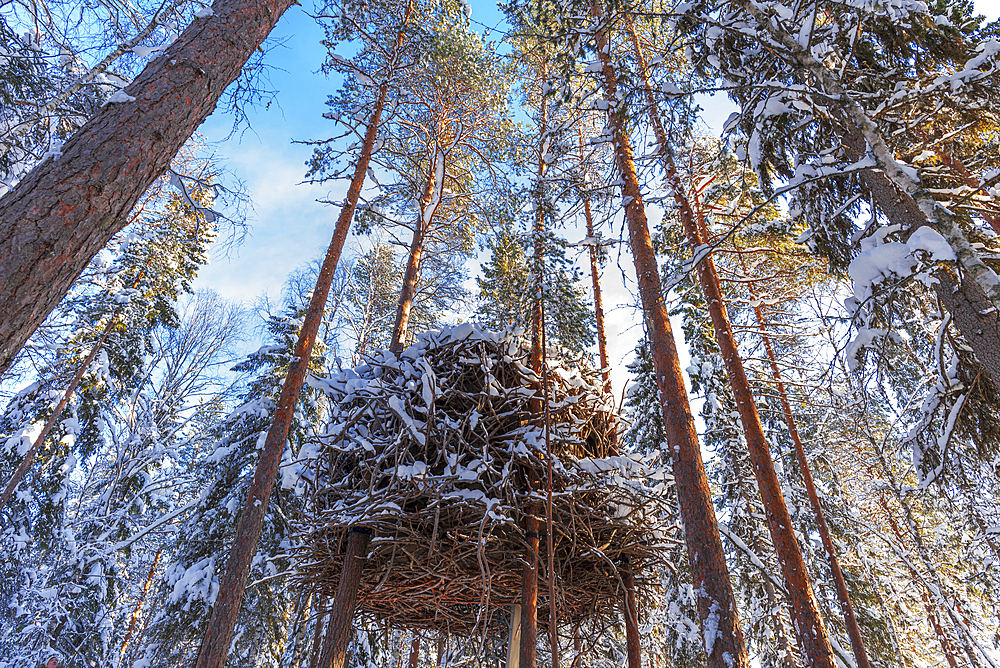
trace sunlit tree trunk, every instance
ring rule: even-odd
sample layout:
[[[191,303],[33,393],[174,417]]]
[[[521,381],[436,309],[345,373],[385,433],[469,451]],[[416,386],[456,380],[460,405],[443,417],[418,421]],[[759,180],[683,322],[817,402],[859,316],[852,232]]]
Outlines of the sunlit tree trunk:
[[[610,363],[607,351],[607,342],[605,321],[599,275],[598,250],[595,240],[595,231],[591,204],[588,194],[580,192],[583,204],[588,242],[588,246],[594,301],[599,358],[602,370],[602,377],[604,384],[604,391],[611,393]],[[578,126],[579,160],[582,169],[584,160],[583,149],[583,128]]]
[[[793,622],[806,663],[814,668],[835,668],[833,650],[812,589],[803,555],[794,533],[790,515],[784,499],[754,399],[732,331],[714,262],[708,254],[697,263],[698,276],[739,413],[752,466],[765,510],[768,526],[789,594]],[[705,242],[698,228],[694,213],[683,189],[647,76],[645,60],[635,32],[629,24],[629,33],[643,83],[651,120],[658,145],[659,153],[681,222],[693,254],[697,258]]]
[[[748,668],[750,664],[743,634],[739,622],[735,600],[693,419],[680,368],[679,358],[664,303],[657,262],[650,235],[630,142],[618,110],[610,107],[608,118],[614,145],[616,163],[621,177],[630,242],[645,317],[666,435],[671,452],[676,489],[687,541],[687,547],[694,588],[702,594],[698,598],[698,611],[701,628],[705,633],[709,668]],[[605,31],[599,27],[597,34],[597,51],[601,62],[606,100],[618,100],[617,82]],[[600,26],[605,22],[598,0],[593,0],[591,12]]]
[[[806,454],[791,407],[760,305],[755,303],[753,308],[783,413],[798,461],[803,480],[824,549],[827,553],[834,581],[835,587],[858,668],[870,668],[870,663],[845,580],[817,493]],[[752,283],[749,283],[750,294],[756,299],[756,292]],[[703,219],[699,213],[699,223]]]
[[[334,234],[318,276],[295,348],[294,357],[287,374],[247,497],[244,503],[209,624],[198,655],[197,668],[222,668],[225,663],[251,564],[256,553],[264,519],[292,419],[307,372],[315,339],[320,326],[334,275],[364,183],[388,90],[388,82],[384,82],[371,114],[352,180],[337,222]],[[407,7],[404,23],[409,19],[412,8],[412,1]],[[397,44],[404,38],[400,31]],[[332,627],[328,636],[335,632]]]
[[[418,202],[419,214],[414,226],[410,249],[407,258],[407,263],[403,278],[390,346],[390,350],[397,353],[403,350],[407,335],[408,326],[419,279],[420,267],[424,252],[426,234],[435,215],[436,207],[431,205],[435,198],[440,200],[445,161],[445,155],[436,147],[433,161],[429,165],[428,179]]]
[[[131,617],[128,629],[124,637],[119,662],[120,667],[123,662],[130,643],[152,584],[157,567],[163,551],[161,547],[156,553],[143,586],[140,600],[138,601]]]

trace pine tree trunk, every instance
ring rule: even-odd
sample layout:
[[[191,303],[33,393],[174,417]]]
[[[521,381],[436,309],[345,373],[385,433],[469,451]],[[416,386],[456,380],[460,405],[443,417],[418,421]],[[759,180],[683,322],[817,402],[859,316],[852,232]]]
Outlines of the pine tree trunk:
[[[518,668],[536,668],[537,634],[537,577],[538,573],[539,525],[536,502],[528,505],[524,521],[525,534],[527,547],[522,573],[520,654]]]
[[[593,290],[598,349],[605,392],[611,393],[610,364],[607,349],[607,343],[605,321],[599,275],[598,250],[596,243],[592,243],[588,246]],[[581,193],[581,198],[583,202],[588,240],[595,240],[594,225],[590,199],[585,193]],[[580,154],[579,159],[582,168],[584,158],[583,153],[583,130],[581,125],[578,129],[578,138]],[[617,442],[616,433],[612,433],[612,439]]]
[[[628,668],[641,668],[640,640],[638,628],[638,612],[635,593],[634,577],[627,562],[621,575],[623,586],[623,608],[626,633],[626,645]]]
[[[318,612],[315,625],[313,639],[311,644],[310,657],[308,668],[317,668],[321,652],[324,627],[328,614],[327,610],[328,606],[328,600],[325,596],[321,604],[316,607]]]
[[[933,274],[938,279],[933,288],[942,304],[952,315],[952,320],[995,385],[1000,386],[1000,314],[977,282],[970,280],[960,280],[950,269],[942,267]],[[898,190],[892,182],[884,173],[865,169],[860,175],[880,208],[892,224],[899,225],[903,230],[916,231],[920,226],[928,224],[925,217],[914,199],[909,195]],[[858,133],[850,133],[843,138],[852,158],[860,157],[866,147],[864,140]]]
[[[333,278],[366,176],[388,89],[388,82],[382,84],[379,96],[371,115],[355,171],[328,250],[320,270],[295,348],[293,361],[289,368],[253,479],[240,515],[234,539],[207,630],[199,652],[196,668],[223,668],[243,596],[252,561],[256,553],[263,523],[294,413],[307,373],[313,347],[323,316]],[[412,1],[407,7],[405,22],[410,16]]]
[[[419,277],[420,265],[423,257],[425,236],[434,214],[425,214],[434,194],[436,182],[435,169],[438,154],[435,154],[435,161],[430,165],[428,180],[419,200],[420,214],[414,225],[413,233],[400,293],[390,346],[390,351],[398,353],[403,350]]]
[[[793,622],[807,666],[814,668],[836,668],[833,652],[809,579],[807,569],[778,480],[755,402],[732,331],[714,263],[710,255],[697,264],[698,276],[736,403],[773,543],[786,584],[791,604]],[[684,230],[693,254],[697,256],[705,242],[701,237],[693,211],[683,189],[646,75],[646,64],[634,30],[629,26],[629,31],[641,75],[662,162]]]
[[[524,526],[527,548],[522,574],[521,619],[521,638],[519,668],[536,668],[537,655],[537,611],[539,535],[540,524],[538,518],[541,508],[538,502],[529,502],[525,510]],[[529,403],[530,411],[536,415],[542,414],[544,407],[542,399],[543,357],[543,303],[544,239],[545,217],[540,201],[537,201],[533,230],[533,271],[535,298],[532,305],[530,367],[536,376],[532,382],[533,396]],[[540,199],[542,191],[545,166],[544,157],[544,146],[547,130],[547,98],[543,96],[540,105],[539,138],[537,157],[536,187]],[[538,474],[525,467],[523,478],[527,487],[526,492],[530,495],[538,486]],[[541,79],[545,79],[545,65],[543,60]]]
[[[107,104],[65,143],[60,157],[42,162],[0,200],[0,374],[5,372],[24,343],[62,298],[91,259],[125,226],[129,212],[155,179],[165,172],[176,153],[215,107],[218,100],[293,0],[216,0],[209,18],[196,18],[162,56],[151,61],[125,90],[134,101]]]
[[[750,664],[738,614],[694,423],[681,372],[679,358],[664,303],[657,262],[650,235],[629,139],[618,111],[612,107],[607,115],[612,133],[616,160],[623,184],[622,188],[631,248],[645,317],[666,435],[670,447],[676,488],[687,540],[687,547],[694,589],[702,594],[698,598],[699,621],[705,637],[709,668],[748,668]],[[601,60],[606,100],[618,100],[617,82],[610,55],[610,46],[603,29],[597,33],[597,50]],[[599,1],[594,0],[591,10],[599,25],[604,23]]]
[[[815,487],[806,455],[773,349],[759,305],[755,305],[753,309],[756,317],[783,413],[794,448],[807,493],[823,546],[827,553],[837,594],[844,616],[845,623],[858,668],[870,668],[870,663],[846,583]],[[757,298],[752,284],[749,284],[751,295]]]
[[[349,532],[343,568],[328,619],[328,627],[318,668],[343,668],[350,642],[358,591],[364,564],[367,557],[367,550],[371,537],[371,530],[366,528],[352,527]]]

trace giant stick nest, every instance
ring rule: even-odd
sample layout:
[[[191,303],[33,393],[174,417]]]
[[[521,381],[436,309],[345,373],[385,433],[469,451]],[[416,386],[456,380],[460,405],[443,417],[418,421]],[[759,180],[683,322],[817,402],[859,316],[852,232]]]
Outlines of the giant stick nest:
[[[545,430],[552,450],[552,527],[557,593],[557,613],[561,622],[608,621],[620,611],[623,566],[633,572],[640,598],[651,584],[642,575],[675,539],[676,514],[667,494],[670,476],[642,457],[614,455],[612,436],[619,424],[611,398],[602,391],[599,373],[584,364],[550,360],[543,380],[528,368],[529,345],[518,335],[486,332],[464,325],[423,334],[399,356],[381,352],[368,364],[312,383],[330,396],[333,414],[317,459],[311,509],[297,528],[296,575],[301,585],[331,597],[339,581],[348,527],[368,527],[374,532],[358,595],[358,610],[395,626],[453,632],[471,631],[483,619],[482,612],[520,602],[522,568],[529,550],[524,525],[526,511],[540,518],[539,621],[548,619],[546,529],[547,466]],[[547,385],[548,402],[538,401]]]

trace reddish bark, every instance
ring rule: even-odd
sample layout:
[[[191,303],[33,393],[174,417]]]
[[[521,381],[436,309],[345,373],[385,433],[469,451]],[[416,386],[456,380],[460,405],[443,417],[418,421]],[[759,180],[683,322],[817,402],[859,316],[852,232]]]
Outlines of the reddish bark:
[[[802,553],[795,536],[754,399],[732,331],[714,262],[709,254],[697,266],[700,285],[704,294],[715,334],[735,398],[751,461],[778,561],[781,566],[790,599],[793,623],[806,664],[815,668],[835,668],[833,650],[814,595]],[[634,30],[629,29],[633,47],[637,58],[657,142],[660,156],[692,253],[697,254],[704,243],[692,209],[683,189],[647,78],[645,60]]]
[[[783,413],[796,454],[803,480],[821,539],[828,556],[838,597],[844,616],[846,626],[858,668],[871,668],[853,606],[818,496],[805,452],[778,365],[759,305],[755,305],[754,310],[760,329],[762,338]],[[751,294],[756,297],[751,283]]]
[[[417,668],[419,660],[420,640],[420,636],[418,632],[414,632],[409,660],[409,668]]]
[[[311,645],[310,658],[308,668],[317,668],[320,656],[322,644],[323,632],[327,614],[327,601],[325,601],[317,607],[318,613],[315,626],[313,640]]]
[[[663,415],[665,432],[670,445],[676,489],[686,536],[688,553],[694,588],[701,594],[698,599],[699,618],[703,629],[709,616],[717,619],[717,633],[708,656],[708,668],[746,668],[750,665],[744,638],[739,622],[736,605],[692,415],[686,394],[677,351],[664,302],[656,257],[652,244],[629,139],[618,111],[612,108],[608,114],[625,201],[625,214],[641,299],[646,318],[650,348]],[[617,83],[610,55],[609,43],[603,30],[598,30],[597,49],[602,65],[606,100],[618,100]],[[601,9],[595,0],[591,11],[599,24],[603,23]]]
[[[355,171],[329,247],[319,273],[295,348],[293,361],[289,368],[253,479],[239,519],[234,539],[207,630],[199,652],[196,668],[222,668],[225,664],[233,630],[241,604],[251,563],[256,553],[265,515],[296,406],[307,373],[313,347],[322,319],[333,278],[363,185],[370,160],[389,84],[384,82],[371,115]],[[410,11],[409,5],[406,16],[408,20]]]
[[[519,668],[535,668],[536,664],[537,629],[537,584],[539,537],[539,521],[537,515],[537,503],[528,505],[524,523],[527,548],[522,574],[520,651]]]
[[[351,638],[352,624],[363,567],[367,556],[367,550],[372,533],[370,529],[359,527],[352,527],[349,532],[344,565],[329,615],[326,635],[318,668],[343,668]]]
[[[128,213],[156,178],[162,175],[179,149],[215,107],[217,101],[293,0],[216,0],[210,17],[195,19],[162,56],[151,61],[124,91],[136,100],[106,105],[64,144],[61,157],[43,162],[0,200],[0,374],[5,371],[27,339],[61,299],[89,261],[126,223]]]
[[[604,384],[604,391],[611,393],[610,364],[607,349],[606,330],[599,275],[598,250],[597,245],[593,243],[588,246],[594,299],[595,315],[599,356]],[[581,194],[584,210],[587,234],[588,239],[594,239],[594,226],[590,198],[585,194]],[[579,158],[582,167],[584,161],[583,148],[583,128],[578,126]],[[612,439],[616,441],[616,434],[612,434]]]
[[[413,303],[415,297],[420,268],[424,250],[425,236],[432,221],[425,218],[424,213],[432,198],[435,186],[435,166],[432,161],[429,168],[429,177],[419,202],[421,212],[414,224],[413,234],[401,288],[390,346],[390,351],[398,353],[403,350]]]
[[[640,641],[638,627],[638,613],[635,595],[634,577],[627,563],[621,575],[624,587],[623,598],[624,606],[624,616],[626,631],[626,644],[628,664],[628,668],[641,668]]]
[[[540,509],[538,502],[530,502],[525,510],[525,535],[528,548],[522,573],[522,588],[521,639],[519,668],[536,668],[539,528],[538,514]],[[542,383],[544,375],[543,344],[543,285],[542,274],[544,267],[543,233],[545,221],[540,203],[536,203],[536,213],[533,232],[534,274],[536,295],[532,309],[530,367],[535,375],[533,386],[534,395],[528,405],[534,414],[541,414],[544,409],[542,397],[544,390]],[[541,188],[545,165],[542,148],[547,128],[547,99],[543,95],[540,107],[539,140],[537,162],[536,187]],[[538,485],[537,474],[530,470],[524,470],[523,475],[529,495]],[[544,60],[542,66],[542,80],[545,78]]]

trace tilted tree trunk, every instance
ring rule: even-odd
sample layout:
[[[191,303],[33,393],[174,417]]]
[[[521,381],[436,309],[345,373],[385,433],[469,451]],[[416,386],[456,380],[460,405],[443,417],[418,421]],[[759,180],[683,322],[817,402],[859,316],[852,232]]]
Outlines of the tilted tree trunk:
[[[351,638],[358,591],[368,547],[372,533],[370,529],[359,527],[352,527],[349,531],[343,569],[331,607],[321,657],[317,668],[343,668]]]
[[[717,631],[705,638],[709,668],[748,668],[750,664],[744,637],[739,622],[735,600],[694,423],[680,367],[679,358],[664,303],[657,260],[652,244],[629,139],[618,111],[610,107],[608,114],[609,127],[613,138],[616,162],[620,173],[630,242],[645,317],[666,435],[669,446],[682,521],[684,525],[694,589],[702,593],[698,598],[698,615],[703,632]],[[615,73],[611,60],[609,44],[603,28],[597,32],[597,50],[602,66],[606,100],[619,100]],[[599,25],[604,23],[599,0],[593,0],[592,13]]]
[[[289,368],[246,500],[240,514],[234,539],[208,626],[197,659],[196,668],[221,668],[225,665],[233,631],[241,604],[251,564],[256,553],[264,519],[293,417],[308,369],[313,347],[323,316],[333,278],[365,179],[388,90],[388,82],[384,82],[370,118],[353,177],[329,247],[318,276],[295,348],[293,360]],[[404,23],[408,21],[412,7],[412,1],[407,7]],[[397,43],[403,39],[400,31]]]
[[[870,663],[846,583],[815,487],[806,453],[800,436],[773,348],[759,304],[753,307],[783,413],[798,461],[803,480],[824,549],[827,553],[833,575],[835,587],[858,668],[870,668]],[[749,286],[751,295],[756,299],[756,294],[752,282]]]
[[[319,662],[322,646],[323,633],[327,616],[328,599],[324,598],[317,607],[317,617],[314,630],[314,634],[311,645],[308,668],[317,668]]]
[[[109,320],[87,357],[77,369],[59,401],[46,421],[41,431],[36,437],[31,447],[24,455],[18,467],[12,474],[0,498],[0,512],[6,507],[16,489],[33,463],[36,456],[51,430],[55,425],[86,372],[90,367],[111,332],[118,322],[117,316]]]
[[[938,280],[934,285],[935,292],[942,305],[951,313],[953,322],[973,351],[986,372],[996,385],[1000,386],[1000,314],[978,283],[972,280],[960,280],[950,268],[942,267],[933,274]],[[929,224],[913,197],[899,190],[883,172],[865,169],[860,175],[879,208],[892,224],[899,225],[903,230],[914,232],[921,226]],[[844,137],[844,144],[852,157],[861,157],[866,146],[864,138],[858,133],[850,133]]]
[[[0,200],[0,374],[4,373],[25,342],[66,293],[86,265],[126,223],[130,210],[157,177],[163,174],[182,145],[214,109],[217,101],[293,0],[216,0],[210,16],[196,19],[161,56],[151,61],[124,91],[131,100],[107,104],[65,143],[60,157],[42,162]]]
[[[814,668],[835,668],[833,650],[812,589],[803,555],[794,534],[792,522],[783,496],[754,399],[732,331],[714,262],[709,254],[697,264],[699,282],[705,297],[715,336],[735,398],[751,462],[763,504],[770,534],[785,581],[791,605],[793,623],[806,664]],[[667,137],[659,118],[658,108],[647,77],[645,60],[634,30],[629,26],[629,32],[643,83],[650,116],[659,149],[659,153],[681,222],[693,255],[697,256],[704,242],[672,157]]]
[[[141,597],[137,603],[130,620],[129,626],[123,640],[120,654],[119,667],[122,665],[131,640],[133,635],[153,581],[157,566],[164,550],[160,548],[155,555],[142,589]]]
[[[429,166],[429,173],[427,182],[419,200],[419,215],[414,224],[413,234],[401,288],[396,317],[390,343],[390,351],[398,353],[403,350],[416,291],[425,244],[426,234],[431,224],[442,194],[445,154],[436,148],[434,160]]]

